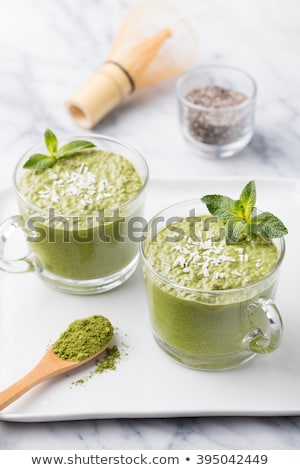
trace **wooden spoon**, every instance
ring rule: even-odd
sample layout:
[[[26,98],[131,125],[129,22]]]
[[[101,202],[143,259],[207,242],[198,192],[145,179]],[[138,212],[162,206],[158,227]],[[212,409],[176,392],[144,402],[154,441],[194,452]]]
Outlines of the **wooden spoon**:
[[[95,358],[103,352],[108,347],[110,340],[100,351],[84,360],[78,361],[73,361],[62,359],[57,355],[56,355],[51,347],[42,358],[38,364],[28,373],[18,381],[1,392],[0,393],[0,411],[16,400],[36,385],[46,380],[70,371],[78,367]]]

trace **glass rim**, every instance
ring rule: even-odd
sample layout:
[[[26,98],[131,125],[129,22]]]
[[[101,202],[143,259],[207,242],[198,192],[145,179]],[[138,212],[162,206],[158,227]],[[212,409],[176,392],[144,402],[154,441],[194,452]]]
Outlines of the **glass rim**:
[[[250,102],[256,98],[257,90],[257,86],[256,82],[252,76],[243,70],[237,67],[228,65],[216,64],[211,65],[198,65],[191,68],[177,79],[176,86],[176,94],[179,101],[186,106],[195,109],[213,113],[224,113],[227,111],[241,109],[249,105]],[[196,104],[186,99],[183,95],[181,89],[183,84],[185,80],[198,73],[209,69],[221,69],[228,70],[240,73],[250,81],[252,85],[253,89],[252,94],[248,96],[246,100],[236,105],[223,107],[224,108],[214,108]]]
[[[105,141],[117,144],[136,154],[143,164],[145,171],[145,178],[142,186],[138,193],[129,200],[121,205],[115,206],[104,210],[107,211],[113,211],[119,209],[123,209],[131,205],[136,200],[137,200],[144,191],[149,181],[149,168],[147,163],[141,152],[131,145],[118,139],[101,134],[85,134],[73,134],[63,135],[59,137],[60,140],[73,139],[73,138],[86,139],[93,139]],[[29,207],[39,213],[46,214],[49,208],[43,209],[29,201],[19,190],[17,182],[17,173],[23,160],[26,155],[35,149],[44,144],[44,141],[34,145],[27,150],[18,161],[14,169],[13,176],[13,183],[12,181],[13,188],[18,197]],[[57,213],[56,215],[70,218],[74,217],[74,214]],[[91,214],[80,214],[80,217],[91,217],[98,213],[93,213]]]
[[[169,279],[155,269],[149,261],[144,249],[145,244],[148,240],[148,238],[140,242],[140,252],[141,258],[149,270],[153,274],[162,281],[169,286],[190,293],[206,295],[225,295],[250,290],[273,275],[280,267],[284,258],[285,252],[285,237],[276,238],[280,244],[280,255],[276,263],[270,271],[261,278],[256,281],[244,286],[228,289],[211,289],[213,290],[200,289],[184,286]],[[148,234],[151,225],[155,219],[161,216],[167,211],[187,205],[198,203],[198,204],[202,202],[198,199],[190,199],[173,204],[161,210],[150,219],[144,229],[144,234]]]

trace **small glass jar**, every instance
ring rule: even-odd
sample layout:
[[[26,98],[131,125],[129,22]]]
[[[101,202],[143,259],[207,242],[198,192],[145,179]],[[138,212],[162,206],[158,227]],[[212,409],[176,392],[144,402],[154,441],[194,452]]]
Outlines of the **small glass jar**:
[[[223,158],[230,157],[242,150],[251,140],[254,130],[254,120],[256,89],[256,84],[252,77],[235,67],[218,65],[200,66],[191,69],[180,77],[177,82],[177,95],[179,107],[179,119],[184,138],[202,156]]]

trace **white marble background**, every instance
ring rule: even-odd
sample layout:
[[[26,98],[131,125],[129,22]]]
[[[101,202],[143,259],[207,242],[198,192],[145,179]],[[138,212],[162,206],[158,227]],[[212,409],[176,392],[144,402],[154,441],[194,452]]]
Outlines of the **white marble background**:
[[[200,159],[187,146],[180,135],[177,117],[174,80],[135,95],[95,128],[94,132],[107,134],[126,140],[140,149],[148,160],[152,178],[177,177],[192,178],[218,175],[269,176],[300,176],[300,95],[299,91],[300,77],[299,55],[300,35],[300,5],[298,0],[186,0],[185,2],[170,0],[192,18],[201,38],[201,53],[198,60],[200,64],[221,63],[233,65],[247,70],[257,81],[258,89],[256,131],[252,142],[239,156],[222,161]],[[24,150],[41,140],[41,135],[46,127],[52,128],[57,134],[82,132],[71,120],[64,109],[64,101],[101,64],[120,21],[133,0],[0,0],[0,189],[10,185],[13,167]],[[18,423],[0,422],[0,449],[265,449],[300,449],[300,417],[241,418],[237,417],[201,417],[203,418],[108,420],[54,423]]]

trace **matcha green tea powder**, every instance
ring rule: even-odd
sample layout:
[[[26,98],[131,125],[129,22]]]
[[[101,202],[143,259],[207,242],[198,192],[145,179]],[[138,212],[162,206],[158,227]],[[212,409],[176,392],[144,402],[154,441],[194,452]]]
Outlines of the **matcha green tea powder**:
[[[113,336],[114,332],[113,327],[108,319],[100,315],[96,315],[73,321],[52,346],[54,353],[56,354],[62,359],[76,362],[85,360],[99,352],[109,343]]]

